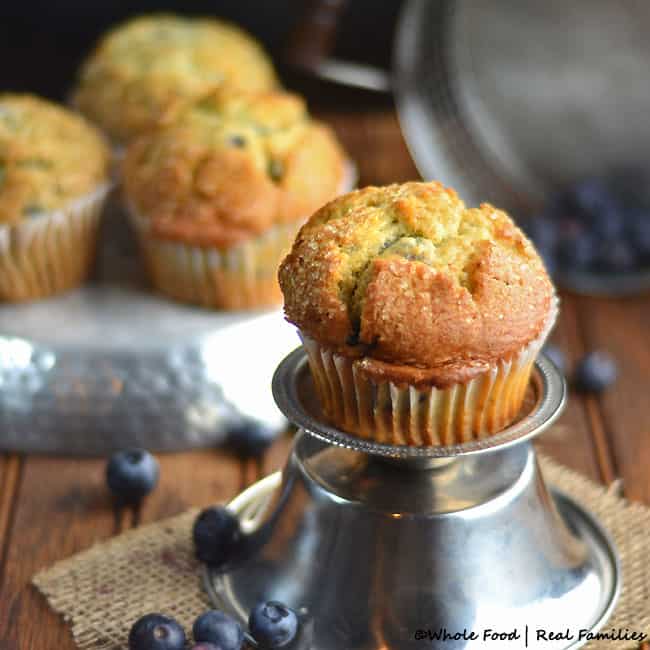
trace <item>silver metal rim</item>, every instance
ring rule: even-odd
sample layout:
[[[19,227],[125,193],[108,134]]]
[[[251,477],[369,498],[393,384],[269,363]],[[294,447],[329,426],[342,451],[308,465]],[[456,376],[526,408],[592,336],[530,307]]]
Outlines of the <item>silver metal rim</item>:
[[[403,8],[398,25],[394,51],[394,77],[393,81],[398,117],[407,145],[420,175],[426,179],[436,178],[446,184],[456,187],[467,202],[476,205],[486,200],[493,200],[500,195],[510,197],[514,204],[505,207],[528,205],[528,201],[501,175],[496,172],[498,164],[480,144],[463,119],[462,109],[455,89],[454,70],[450,68],[447,55],[440,43],[446,38],[446,27],[454,14],[455,6],[451,0],[431,4],[426,0],[410,0]],[[432,36],[424,41],[418,28],[431,12],[436,16],[430,23],[437,31],[436,37]],[[434,83],[438,104],[432,107],[427,98],[425,83]],[[417,65],[422,64],[422,52],[426,52],[427,77],[424,81]],[[436,109],[435,121],[431,121],[431,112]]]
[[[583,531],[587,533],[582,539],[593,548],[597,548],[606,556],[613,578],[611,588],[604,601],[604,606],[589,631],[596,632],[603,627],[613,612],[619,599],[622,586],[622,573],[620,559],[616,546],[610,535],[597,518],[561,490],[550,486],[549,489],[562,517],[574,524],[580,523]],[[267,507],[272,501],[273,494],[282,484],[282,472],[275,472],[247,488],[228,503],[227,507],[237,515],[244,525],[255,526],[261,522]],[[229,609],[229,605],[220,595],[215,583],[219,580],[220,574],[206,566],[202,572],[202,582],[212,606]],[[587,642],[576,642],[566,646],[565,650],[576,649],[584,646]],[[241,617],[243,612],[233,612]]]
[[[369,454],[392,458],[448,458],[501,450],[536,436],[550,426],[562,411],[566,398],[566,388],[565,381],[553,364],[542,355],[536,361],[533,373],[539,395],[536,405],[530,413],[514,424],[495,435],[457,445],[420,447],[387,445],[356,437],[318,420],[304,408],[298,393],[298,384],[301,374],[307,371],[307,354],[301,346],[292,352],[280,363],[273,377],[272,389],[274,398],[279,408],[289,420],[320,440],[328,443]]]
[[[434,3],[423,0],[408,0],[402,10],[396,34],[393,60],[395,97],[399,121],[409,150],[421,176],[426,179],[435,178],[457,189],[468,204],[476,205],[488,200],[515,215],[542,206],[547,193],[543,185],[522,163],[519,153],[509,143],[500,141],[499,147],[490,147],[488,134],[472,120],[463,92],[464,83],[472,69],[466,39],[459,38],[453,27],[464,7],[472,4],[444,0]],[[557,272],[554,276],[558,284],[580,294],[598,296],[626,296],[650,290],[650,268],[625,273]]]

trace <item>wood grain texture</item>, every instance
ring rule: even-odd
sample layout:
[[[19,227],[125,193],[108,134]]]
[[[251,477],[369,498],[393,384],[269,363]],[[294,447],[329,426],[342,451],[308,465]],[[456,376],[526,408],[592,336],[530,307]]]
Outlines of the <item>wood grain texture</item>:
[[[242,464],[238,458],[226,451],[209,449],[180,453],[157,455],[160,465],[160,479],[157,487],[152,494],[147,497],[140,508],[138,523],[144,524],[180,513],[192,507],[200,508],[230,500],[244,487]]]
[[[16,494],[19,482],[22,464],[22,460],[16,455],[2,455],[0,458],[0,580],[1,580],[6,562],[6,555],[8,551],[8,544],[9,532],[11,528],[17,503]]]
[[[24,462],[17,491],[12,524],[6,534],[7,548],[4,570],[0,584],[0,647],[7,650],[66,650],[74,648],[69,630],[46,605],[44,600],[29,583],[35,573],[56,561],[88,547],[98,541],[106,539],[117,532],[113,507],[104,485],[103,462],[94,460],[55,459],[42,457],[31,457]]]
[[[603,479],[601,468],[592,440],[589,421],[582,400],[574,395],[569,394],[565,410],[559,421],[538,439],[537,446],[544,452],[575,470],[580,472],[595,480]],[[582,353],[582,346],[576,320],[574,300],[568,295],[562,295],[560,314],[550,340],[561,349],[567,359],[569,367],[573,367],[576,360]]]
[[[359,177],[358,185],[362,187],[368,185],[378,185],[419,179],[420,177],[411,158],[401,135],[396,115],[393,111],[376,111],[368,113],[341,113],[329,111],[321,112],[316,110],[314,113],[333,127],[353,161],[357,166]]]
[[[618,365],[619,375],[617,382],[600,396],[587,398],[587,403],[592,416],[595,439],[604,448],[603,456],[610,455],[611,473],[622,477],[625,494],[631,499],[650,503],[650,482],[648,468],[650,454],[650,296],[632,299],[601,299],[581,297],[576,299],[578,318],[585,350],[603,349],[613,355]]]

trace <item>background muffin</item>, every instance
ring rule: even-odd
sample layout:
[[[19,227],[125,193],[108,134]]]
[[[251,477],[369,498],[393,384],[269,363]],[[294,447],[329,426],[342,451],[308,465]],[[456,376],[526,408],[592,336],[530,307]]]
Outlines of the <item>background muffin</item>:
[[[277,279],[277,267],[306,216],[341,192],[346,178],[346,161],[342,149],[328,127],[311,119],[301,98],[284,92],[245,93],[223,88],[168,116],[169,124],[138,139],[129,147],[123,168],[125,191],[154,285],[163,292],[178,299],[214,307],[237,308],[273,304],[281,299]]]
[[[154,15],[136,18],[110,31],[100,42],[82,68],[79,83],[73,99],[76,106],[116,140],[123,142],[153,126],[171,105],[188,101],[224,83],[249,91],[267,90],[278,85],[272,65],[258,43],[242,30],[231,24],[207,18],[186,18],[170,15]]]
[[[299,327],[304,339],[318,391],[327,415],[344,430],[387,443],[419,445],[452,444],[499,431],[513,420],[521,405],[534,359],[554,320],[556,307],[553,287],[535,250],[506,214],[487,204],[468,210],[455,193],[437,183],[410,183],[379,188],[371,187],[340,197],[317,212],[301,230],[291,252],[281,265],[280,276],[287,318]]]
[[[101,206],[108,189],[109,151],[101,135],[81,117],[49,102],[30,95],[0,94],[0,300],[25,300],[49,295],[77,285],[84,279],[92,261]]]

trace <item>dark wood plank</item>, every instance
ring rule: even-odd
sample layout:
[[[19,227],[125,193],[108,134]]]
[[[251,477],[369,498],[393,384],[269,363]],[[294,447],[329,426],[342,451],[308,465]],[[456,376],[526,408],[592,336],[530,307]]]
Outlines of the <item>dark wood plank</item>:
[[[16,455],[7,455],[0,456],[0,579],[3,574],[6,557],[8,536],[8,532],[12,523],[16,505],[16,496],[19,480],[21,468],[21,459]]]
[[[20,477],[15,510],[6,536],[7,544],[5,570],[0,583],[0,647],[9,650],[71,650],[75,647],[68,628],[46,605],[44,600],[29,583],[37,571],[116,533],[116,522],[111,501],[104,486],[103,461],[42,458],[33,457],[25,460]]]
[[[555,425],[541,436],[537,444],[542,451],[575,470],[595,480],[604,480],[608,478],[601,472],[591,432],[590,422],[587,416],[583,400],[578,396],[570,394],[564,413]],[[571,296],[563,295],[561,299],[561,307],[558,321],[550,340],[562,350],[571,366],[582,353],[583,347],[577,322],[575,304]]]
[[[274,472],[282,470],[290,452],[293,441],[293,433],[282,436],[276,440],[263,457],[260,467],[260,479]]]
[[[595,434],[606,454],[610,449],[613,461],[611,471],[622,478],[625,493],[629,498],[650,503],[650,481],[648,481],[647,460],[650,456],[650,401],[648,394],[650,383],[650,296],[636,298],[616,299],[577,298],[579,325],[583,335],[586,350],[603,349],[611,353],[617,360],[619,371],[618,381],[598,398],[589,398],[587,403]]]
[[[199,450],[182,453],[159,455],[160,469],[160,479],[158,487],[145,501],[141,508],[139,522],[144,524],[180,513],[191,507],[204,507],[217,503],[222,503],[231,499],[244,487],[243,468],[241,461],[229,452],[221,450]]]
[[[332,110],[315,114],[333,127],[352,159],[358,167],[360,187],[372,184],[385,184],[419,179],[420,177],[410,156],[400,131],[396,115],[392,109],[360,114],[332,112]]]

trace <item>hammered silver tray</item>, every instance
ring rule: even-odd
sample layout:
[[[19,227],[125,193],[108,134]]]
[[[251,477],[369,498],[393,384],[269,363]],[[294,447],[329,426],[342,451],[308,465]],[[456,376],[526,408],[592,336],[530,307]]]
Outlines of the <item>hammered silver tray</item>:
[[[113,449],[137,445],[156,450],[176,450],[222,442],[229,423],[241,413],[280,428],[287,422],[275,406],[271,392],[271,379],[276,366],[299,342],[294,328],[285,321],[280,309],[251,312],[217,312],[179,304],[156,295],[147,287],[134,238],[115,199],[108,207],[94,279],[88,286],[59,297],[23,305],[0,305],[0,449],[73,454],[103,454]]]

